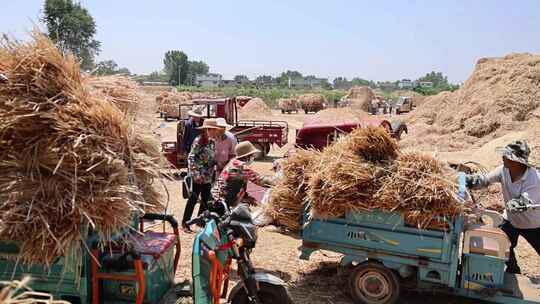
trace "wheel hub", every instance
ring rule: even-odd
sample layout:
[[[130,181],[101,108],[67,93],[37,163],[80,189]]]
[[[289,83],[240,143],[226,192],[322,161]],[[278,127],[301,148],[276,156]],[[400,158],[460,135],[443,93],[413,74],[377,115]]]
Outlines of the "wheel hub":
[[[390,287],[387,281],[383,275],[379,273],[373,272],[369,272],[360,278],[359,282],[359,288],[366,297],[372,299],[380,299],[386,297],[390,294]]]

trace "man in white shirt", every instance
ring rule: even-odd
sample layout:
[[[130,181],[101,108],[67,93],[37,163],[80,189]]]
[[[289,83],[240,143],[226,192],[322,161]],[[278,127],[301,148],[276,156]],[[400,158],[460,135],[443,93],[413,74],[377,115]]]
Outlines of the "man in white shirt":
[[[510,254],[506,271],[512,273],[520,273],[520,269],[516,261],[514,250],[517,244],[519,235],[524,237],[537,252],[540,256],[540,208],[530,207],[540,204],[540,174],[528,161],[530,153],[530,149],[525,141],[519,140],[508,145],[500,150],[503,158],[503,165],[498,167],[494,170],[486,175],[471,175],[467,176],[467,186],[472,189],[482,188],[494,183],[499,183],[502,185],[503,197],[505,202],[504,221],[500,227],[507,235],[511,243]]]
[[[235,136],[230,132],[225,129],[232,127],[227,124],[224,118],[217,118],[217,126],[221,128],[218,131],[217,137],[214,139],[215,143],[215,156],[217,164],[217,170],[216,172],[218,176],[229,161],[235,157],[235,148],[238,142]]]

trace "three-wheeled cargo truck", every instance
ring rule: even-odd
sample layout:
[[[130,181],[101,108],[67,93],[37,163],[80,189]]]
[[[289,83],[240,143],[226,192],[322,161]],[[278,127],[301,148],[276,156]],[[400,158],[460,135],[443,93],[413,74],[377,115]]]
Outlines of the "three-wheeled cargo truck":
[[[447,221],[447,228],[442,230],[424,229],[409,226],[405,223],[401,214],[396,212],[352,212],[341,218],[334,218],[326,220],[310,219],[306,208],[302,234],[301,259],[308,259],[313,252],[319,250],[332,251],[343,255],[341,265],[353,268],[349,281],[349,289],[355,303],[384,304],[398,303],[401,290],[407,288],[420,291],[439,292],[496,303],[540,303],[540,287],[534,284],[525,276],[505,272],[505,263],[508,258],[510,243],[503,231],[498,228],[473,224],[467,216],[458,216],[452,221]],[[463,199],[465,193],[465,179],[463,174],[460,178],[460,195]]]

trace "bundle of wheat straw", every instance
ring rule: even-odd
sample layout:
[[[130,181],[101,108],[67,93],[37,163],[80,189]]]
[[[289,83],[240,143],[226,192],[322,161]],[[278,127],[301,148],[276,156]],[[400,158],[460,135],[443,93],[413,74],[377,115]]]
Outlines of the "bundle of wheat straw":
[[[274,220],[276,224],[281,225],[292,231],[298,231],[300,228],[300,221],[304,207],[304,201],[306,196],[307,184],[307,176],[304,172],[314,166],[313,163],[317,161],[320,153],[313,150],[299,150],[282,162],[282,179],[273,188],[270,199],[270,202],[265,211]]]
[[[113,103],[121,110],[125,113],[135,114],[139,106],[140,96],[137,90],[137,84],[124,76],[112,75],[114,76],[89,77],[84,80],[85,84],[88,85],[89,89],[98,94],[100,94],[106,99]]]
[[[27,277],[20,281],[0,282],[0,286],[6,286],[0,290],[0,304],[33,304],[37,303],[46,304],[69,304],[69,302],[60,300],[54,300],[53,296],[49,294],[41,292],[36,292],[27,287],[27,286],[31,278]]]
[[[154,197],[155,193],[147,187],[138,187],[137,179],[130,178],[130,170],[146,184],[151,177],[159,177],[157,164],[151,164],[156,152],[148,148],[144,139],[139,139],[123,112],[109,100],[94,94],[87,88],[81,76],[77,60],[72,56],[63,56],[45,35],[34,34],[32,41],[24,43],[3,39],[0,49],[0,72],[8,77],[9,82],[0,85],[0,239],[19,242],[22,262],[50,264],[56,257],[65,256],[72,246],[78,247],[87,232],[81,228],[88,226],[99,233],[102,244],[108,243],[113,235],[130,224],[135,212],[161,207],[158,199],[145,201],[144,197]]]
[[[369,210],[372,204],[373,196],[380,186],[380,180],[387,172],[381,167],[383,163],[392,161],[398,154],[398,147],[395,141],[383,128],[369,127],[365,128],[358,128],[345,137],[341,138],[323,151],[320,159],[309,175],[309,186],[307,192],[310,204],[312,216],[320,218],[337,217],[344,215],[348,210]]]
[[[428,227],[433,228],[441,228],[446,227],[444,219],[451,220],[461,211],[461,205],[457,193],[456,175],[454,171],[433,157],[419,153],[407,153],[399,156],[395,163],[388,169],[392,172],[381,181],[382,185],[375,197],[376,207],[389,211],[400,211],[404,213],[406,223],[422,228]]]

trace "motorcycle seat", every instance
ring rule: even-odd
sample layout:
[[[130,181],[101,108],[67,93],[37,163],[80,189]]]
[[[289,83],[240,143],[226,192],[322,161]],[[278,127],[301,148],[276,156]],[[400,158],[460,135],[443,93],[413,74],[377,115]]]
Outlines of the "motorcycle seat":
[[[151,231],[147,231],[142,234],[134,234],[133,239],[134,249],[139,253],[143,255],[148,255],[152,256],[157,261],[170,247],[174,245],[177,240],[176,235],[169,233],[164,233]]]

